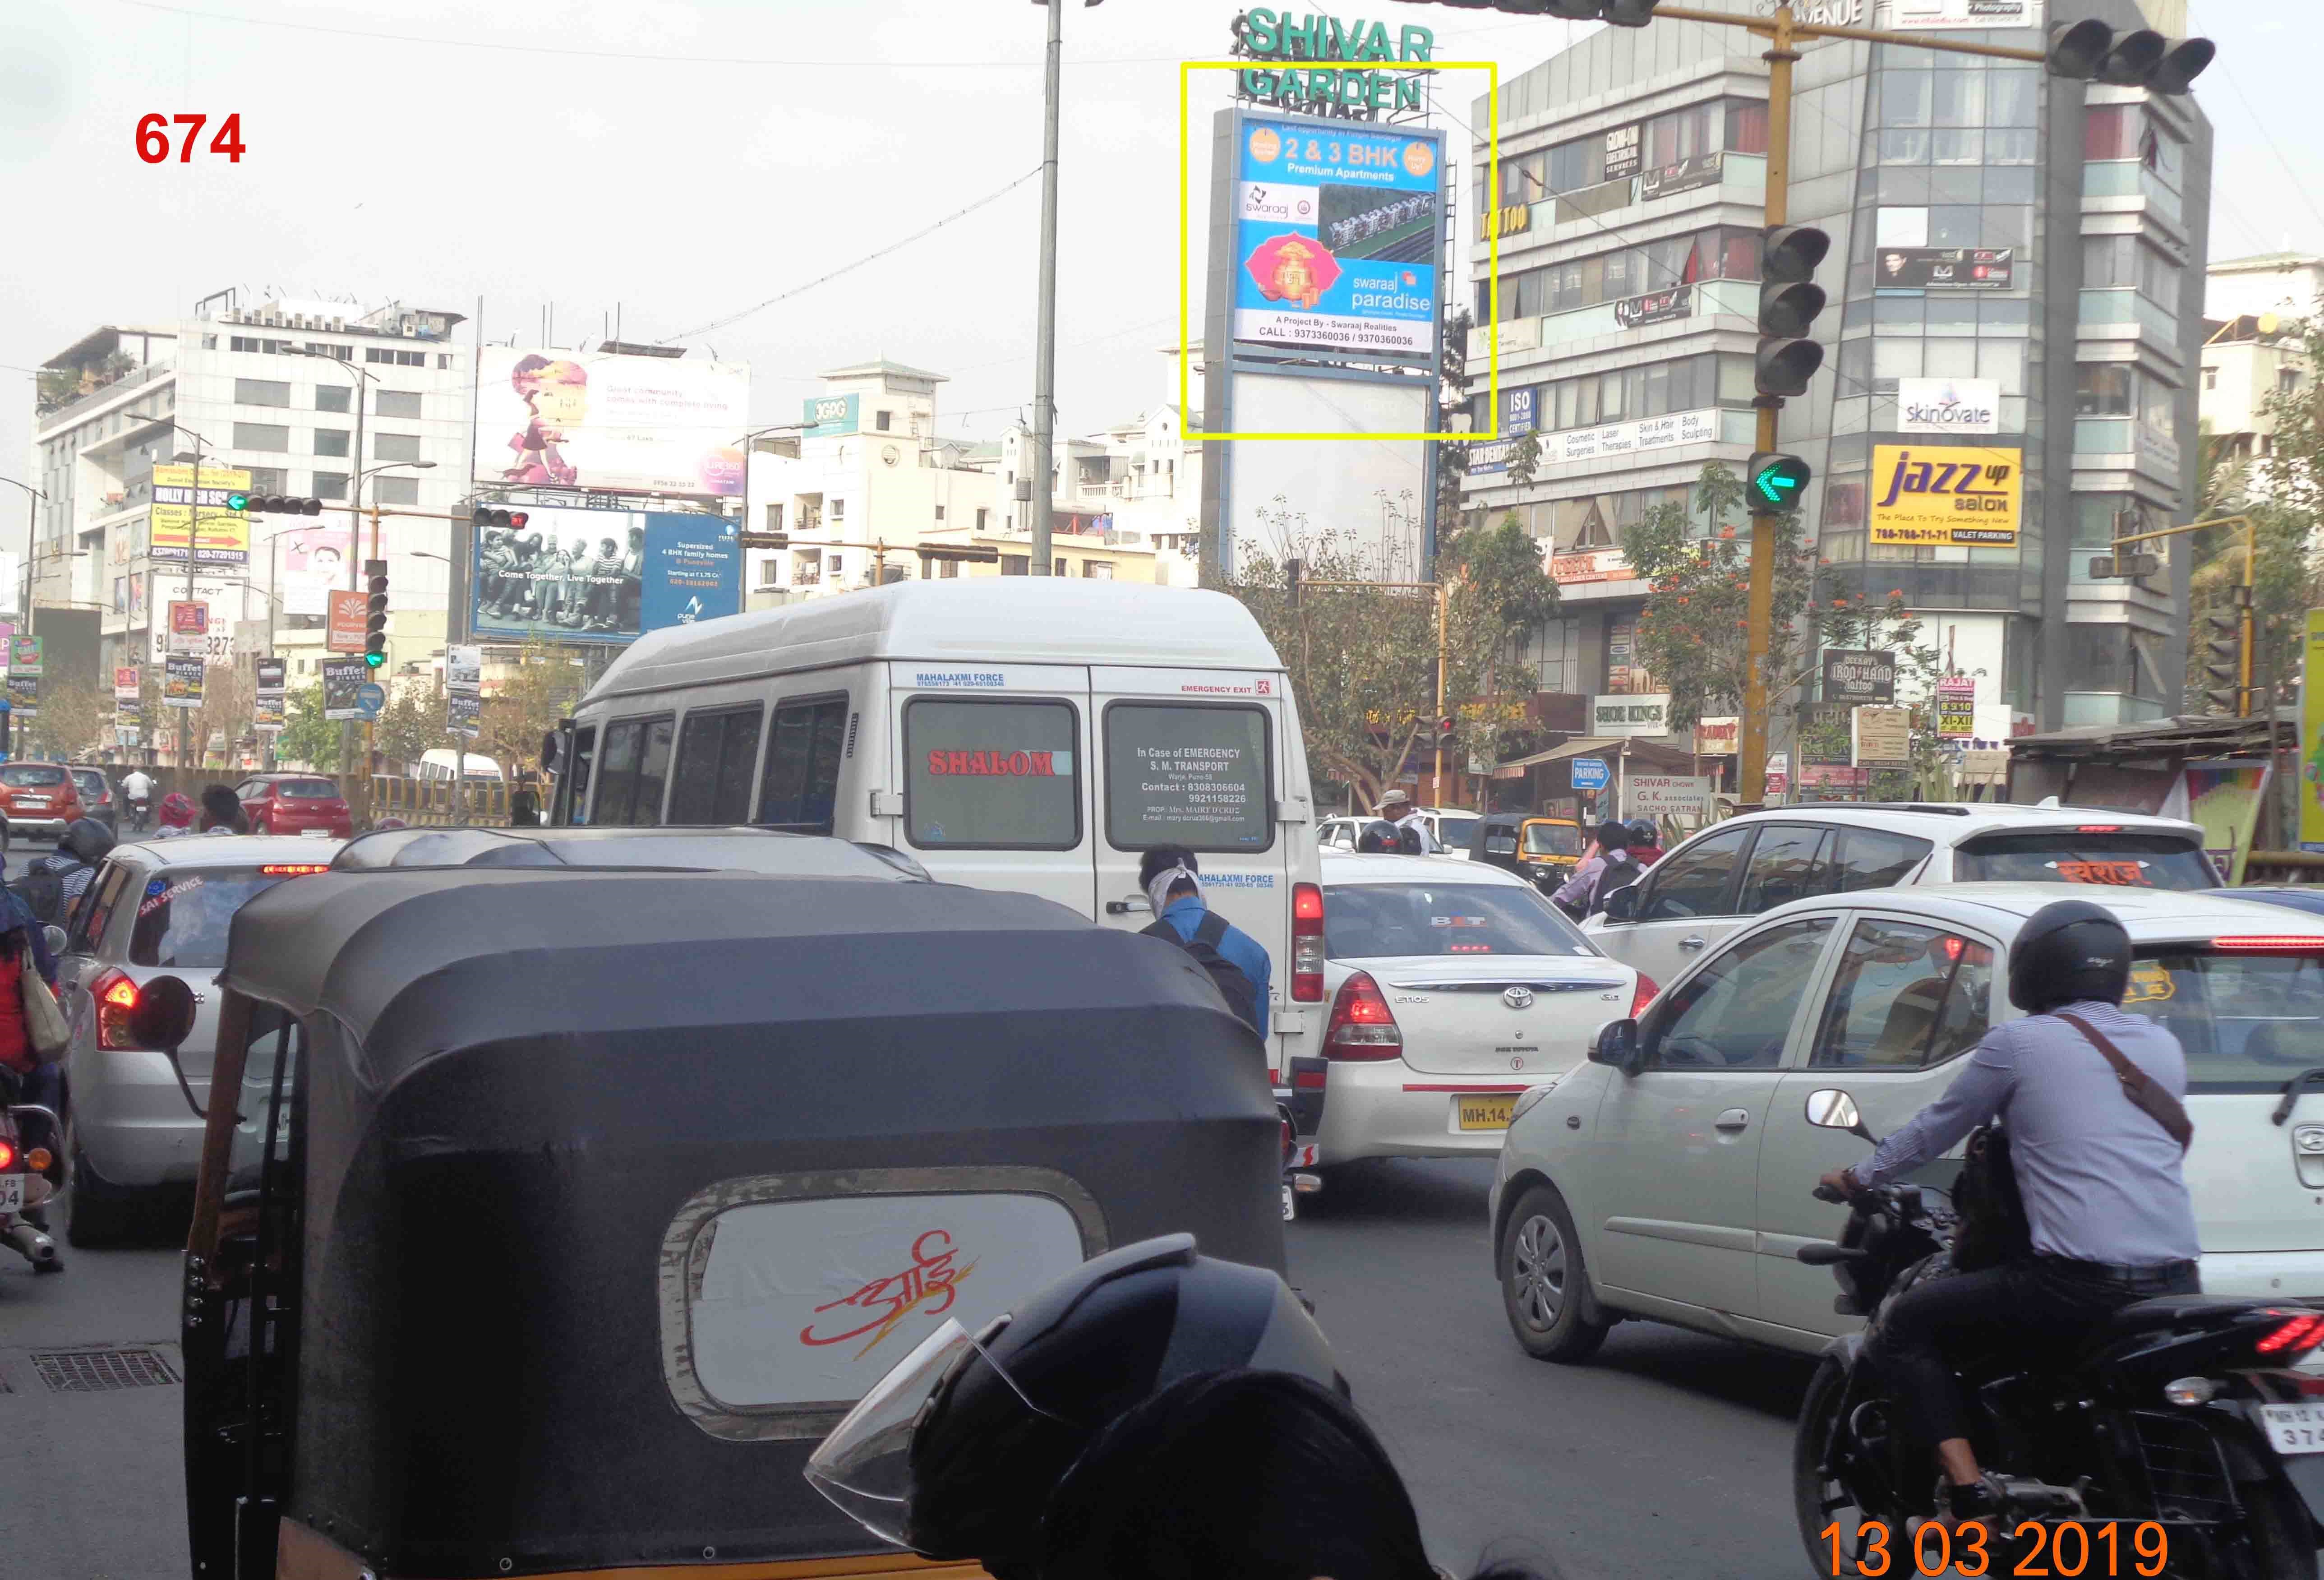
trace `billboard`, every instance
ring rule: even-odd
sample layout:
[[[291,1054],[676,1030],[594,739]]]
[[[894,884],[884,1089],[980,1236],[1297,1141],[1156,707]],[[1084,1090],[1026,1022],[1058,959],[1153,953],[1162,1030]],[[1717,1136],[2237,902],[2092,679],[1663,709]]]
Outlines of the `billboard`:
[[[38,716],[38,703],[41,680],[38,676],[11,672],[6,679],[5,690],[11,711],[19,721]]]
[[[1901,432],[1997,434],[1999,430],[2000,384],[1997,380],[1972,378],[1935,378],[1901,377],[1898,382],[1896,430]]]
[[[1385,579],[1416,579],[1424,573],[1423,524],[1431,485],[1423,443],[1378,441],[1351,448],[1342,463],[1319,467],[1309,447],[1293,444],[1249,444],[1239,447],[1231,469],[1232,491],[1225,507],[1224,536],[1237,564],[1254,549],[1278,559],[1300,551],[1299,543],[1286,537],[1276,498],[1296,499],[1310,530],[1336,533],[1339,547],[1354,551],[1372,568],[1364,573]],[[1235,420],[1258,431],[1328,431],[1351,434],[1421,432],[1434,421],[1431,393],[1425,386],[1244,373],[1233,377]]]
[[[254,666],[254,719],[256,729],[262,732],[280,732],[286,725],[287,661],[281,657],[259,657]]]
[[[1870,543],[1939,547],[2008,547],[2016,544],[2022,494],[2022,451],[2017,448],[1878,445],[1874,448],[1869,528]]]
[[[11,674],[37,677],[42,674],[44,639],[39,636],[26,635],[12,635],[9,647],[8,670]]]
[[[859,431],[861,394],[852,393],[847,394],[808,397],[803,401],[804,438],[816,438],[851,435]]]
[[[164,660],[163,706],[180,708],[199,708],[204,701],[206,662],[200,655],[171,655]]]
[[[736,520],[700,513],[534,506],[523,530],[485,528],[476,533],[472,546],[471,632],[481,638],[626,643],[645,632],[737,612],[741,603],[742,563]]]
[[[274,572],[280,583],[280,605],[285,614],[326,615],[329,591],[350,587],[351,533],[346,524],[290,527],[277,532],[269,540],[269,550],[274,557]]]
[[[186,563],[189,541],[196,566],[245,566],[249,559],[249,519],[246,513],[226,508],[228,494],[249,493],[252,476],[247,470],[208,466],[199,467],[199,498],[193,498],[196,467],[174,464],[156,464],[152,469],[149,559],[158,563]]]
[[[327,721],[355,720],[365,716],[358,703],[358,694],[363,687],[371,683],[371,669],[359,658],[322,659],[318,664],[323,689],[324,716]]]
[[[684,359],[485,346],[480,352],[475,476],[480,484],[730,496],[743,493],[744,457],[738,441],[749,428],[749,371],[746,365]]]
[[[1892,31],[2037,28],[2043,24],[2042,0],[1887,0],[1877,25]]]
[[[168,606],[169,652],[181,654],[207,654],[210,626],[208,604],[201,601],[171,600]]]
[[[1369,358],[1428,358],[1434,354],[1439,304],[1442,190],[1444,171],[1441,136],[1433,133],[1320,125],[1313,121],[1247,115],[1241,121],[1236,166],[1233,338]]]
[[[1936,248],[1923,246],[1879,247],[1878,265],[1874,282],[1876,290],[2007,290],[2013,282],[2014,249]]]

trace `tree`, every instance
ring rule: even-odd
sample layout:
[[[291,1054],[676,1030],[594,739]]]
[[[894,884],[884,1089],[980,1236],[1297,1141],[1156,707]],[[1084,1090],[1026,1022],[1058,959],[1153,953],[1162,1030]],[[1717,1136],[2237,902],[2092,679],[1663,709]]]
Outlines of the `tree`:
[[[17,753],[70,759],[83,757],[112,742],[113,705],[109,686],[102,693],[90,679],[51,674],[42,678],[37,716],[24,726],[32,745],[20,744]]]
[[[1510,483],[1520,487],[1531,484],[1540,465],[1540,447],[1537,434],[1529,430],[1514,441],[1507,464],[1507,476]]]
[[[1739,713],[1748,684],[1749,533],[1741,483],[1725,466],[1712,461],[1698,476],[1691,511],[1674,504],[1657,505],[1621,535],[1628,562],[1649,589],[1637,624],[1637,655],[1671,696],[1670,722],[1674,728],[1688,727],[1702,716]],[[1781,706],[1779,690],[1798,667],[1798,623],[1809,597],[1812,565],[1796,511],[1775,517],[1775,582],[1768,664],[1770,712]]]
[[[583,689],[583,674],[569,649],[530,641],[521,649],[516,668],[495,694],[484,699],[482,707],[478,748],[505,764],[529,763],[538,759],[543,736],[571,712]]]
[[[407,686],[399,689],[381,714],[374,727],[374,745],[387,759],[408,766],[418,762],[428,750],[447,744],[447,735],[443,701],[422,686]]]
[[[1448,433],[1467,426],[1469,415],[1467,347],[1472,327],[1471,310],[1462,306],[1448,312],[1444,327],[1444,359],[1438,399],[1436,431]],[[1471,448],[1465,440],[1436,440],[1436,522],[1440,541],[1462,517],[1462,487]]]
[[[279,762],[299,763],[312,770],[337,763],[341,733],[340,722],[324,718],[323,688],[319,680],[302,689],[286,692],[286,726],[277,736],[274,752]]]

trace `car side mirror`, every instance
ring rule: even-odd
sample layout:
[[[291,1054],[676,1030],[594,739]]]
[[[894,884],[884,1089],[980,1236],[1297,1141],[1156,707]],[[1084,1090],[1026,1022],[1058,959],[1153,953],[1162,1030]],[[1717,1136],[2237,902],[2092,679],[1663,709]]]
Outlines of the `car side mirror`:
[[[1636,1019],[1625,1018],[1606,1022],[1600,1028],[1591,1045],[1588,1056],[1590,1062],[1611,1066],[1626,1076],[1635,1075],[1642,1061],[1638,1022]]]
[[[64,951],[68,939],[65,929],[52,923],[43,926],[42,939],[51,956],[61,955]]]
[[[1642,901],[1641,886],[1636,882],[1615,890],[1608,895],[1603,909],[1603,913],[1609,920],[1629,921],[1636,919]]]
[[[1868,1141],[1874,1138],[1863,1121],[1855,1100],[1849,1093],[1840,1089],[1822,1088],[1812,1092],[1806,1097],[1804,1113],[1806,1121],[1811,1126],[1845,1131]]]

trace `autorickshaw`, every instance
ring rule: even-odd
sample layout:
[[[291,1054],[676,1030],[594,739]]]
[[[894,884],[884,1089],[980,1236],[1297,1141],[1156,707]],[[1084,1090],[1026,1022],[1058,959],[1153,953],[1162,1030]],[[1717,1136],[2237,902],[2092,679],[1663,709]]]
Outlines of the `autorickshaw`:
[[[1479,818],[1471,836],[1471,859],[1485,861],[1531,879],[1544,892],[1553,892],[1569,879],[1586,845],[1580,824],[1572,819],[1544,817],[1520,812],[1496,812]]]
[[[233,922],[201,1173],[184,1270],[187,1495],[196,1580],[461,1580],[473,1576],[685,1575],[693,1580],[976,1572],[883,1548],[801,1479],[807,1455],[870,1384],[947,1317],[974,1332],[1060,1272],[1110,1246],[1185,1229],[1211,1254],[1282,1269],[1279,1124],[1259,1044],[1185,953],[1033,897],[886,877],[461,865],[319,873],[286,882],[245,904]],[[191,1015],[191,990],[171,977],[148,983],[128,1020],[143,1046],[171,1048]]]

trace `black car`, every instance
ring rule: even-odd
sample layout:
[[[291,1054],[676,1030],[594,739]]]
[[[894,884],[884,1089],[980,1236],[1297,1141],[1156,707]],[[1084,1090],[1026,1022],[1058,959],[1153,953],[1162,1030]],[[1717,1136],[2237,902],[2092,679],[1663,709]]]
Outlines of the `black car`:
[[[120,797],[106,775],[100,769],[69,764],[69,769],[85,816],[98,821],[117,836]]]

